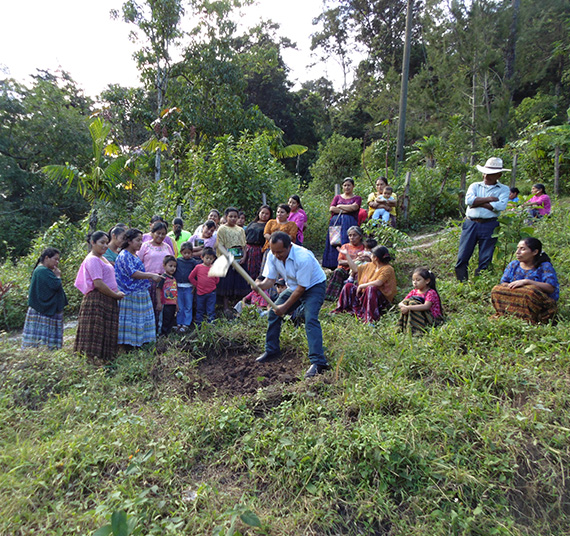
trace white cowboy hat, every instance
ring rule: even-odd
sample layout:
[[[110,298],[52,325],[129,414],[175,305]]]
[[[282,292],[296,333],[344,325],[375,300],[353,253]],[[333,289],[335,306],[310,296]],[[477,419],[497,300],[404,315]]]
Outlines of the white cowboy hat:
[[[503,162],[501,158],[496,157],[492,157],[487,160],[484,166],[476,166],[479,172],[490,175],[491,174],[501,173],[505,171],[511,171],[511,169],[503,168]]]

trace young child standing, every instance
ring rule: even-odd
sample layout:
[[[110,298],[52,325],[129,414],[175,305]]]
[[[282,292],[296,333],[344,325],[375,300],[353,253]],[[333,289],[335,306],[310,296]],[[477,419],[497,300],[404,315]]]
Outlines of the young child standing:
[[[156,291],[157,311],[162,311],[162,324],[160,334],[166,336],[170,333],[176,322],[176,317],[178,310],[178,293],[177,282],[174,276],[177,268],[177,263],[176,258],[172,255],[166,255],[163,260],[164,272],[160,281],[157,285]]]
[[[193,317],[193,288],[189,280],[189,276],[192,271],[201,261],[193,256],[194,253],[192,243],[188,242],[183,242],[180,247],[180,253],[181,257],[177,259],[177,268],[174,276],[177,282],[178,288],[178,312],[177,317],[178,331],[182,333],[186,332],[190,327]]]
[[[371,219],[381,219],[386,225],[390,220],[390,216],[391,214],[390,209],[378,208],[374,212]],[[392,195],[393,194],[393,190],[391,186],[386,186],[383,191],[383,194],[377,197],[376,200],[377,203],[384,202],[391,202],[396,200]]]
[[[398,323],[398,328],[403,332],[410,332],[413,334],[419,334],[424,332],[428,327],[436,325],[443,321],[443,316],[440,298],[436,288],[436,279],[434,274],[426,268],[419,267],[415,269],[412,276],[413,288],[399,305],[401,313]]]
[[[198,264],[191,272],[189,278],[190,283],[196,288],[197,300],[197,306],[195,323],[199,326],[203,322],[205,315],[209,322],[213,322],[215,318],[216,288],[220,278],[218,277],[209,277],[209,270],[216,258],[215,251],[211,248],[205,248],[202,253],[202,264]]]

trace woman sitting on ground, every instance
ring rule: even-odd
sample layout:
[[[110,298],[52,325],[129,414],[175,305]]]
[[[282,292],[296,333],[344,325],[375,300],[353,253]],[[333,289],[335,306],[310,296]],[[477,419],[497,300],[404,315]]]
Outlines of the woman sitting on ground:
[[[532,236],[519,242],[516,252],[516,259],[508,265],[501,279],[501,283],[493,288],[491,294],[491,299],[498,316],[509,314],[519,317],[531,323],[546,322],[556,315],[559,293],[559,285],[556,273],[548,256],[542,252],[542,242]]]
[[[67,299],[62,284],[60,271],[58,267],[61,253],[55,248],[49,247],[44,250],[38,260],[34,269],[28,293],[28,306],[22,338],[22,348],[35,347],[45,344],[50,350],[61,349],[63,340],[63,310],[67,303]]]
[[[523,204],[529,208],[529,214],[535,218],[541,218],[551,213],[551,202],[550,197],[546,194],[544,185],[539,183],[533,185],[531,190],[533,197]]]
[[[377,321],[384,312],[390,307],[397,292],[396,278],[394,270],[390,263],[391,259],[388,249],[383,246],[378,246],[372,250],[372,262],[357,266],[349,254],[345,256],[350,269],[358,273],[358,286],[352,283],[346,283],[342,289],[337,308],[332,312],[336,313],[345,312],[353,314],[366,323]]]
[[[353,226],[348,229],[348,236],[349,242],[343,245],[339,248],[338,261],[338,267],[332,273],[328,283],[325,295],[325,300],[332,301],[337,301],[344,285],[350,274],[349,265],[347,259],[348,254],[354,259],[358,254],[364,250],[364,245],[362,240],[363,236],[363,231],[357,226]]]
[[[108,235],[102,231],[96,231],[90,236],[91,250],[80,266],[75,282],[75,287],[84,295],[79,314],[77,332],[75,342],[74,351],[107,362],[111,361],[117,352],[118,346],[119,301],[126,295],[119,291],[116,281],[114,266],[103,256],[108,248]]]

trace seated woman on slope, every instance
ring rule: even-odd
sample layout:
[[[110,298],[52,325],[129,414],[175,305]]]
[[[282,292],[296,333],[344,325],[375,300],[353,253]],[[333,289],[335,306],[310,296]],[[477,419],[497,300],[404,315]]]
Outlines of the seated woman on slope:
[[[345,253],[350,269],[358,273],[358,286],[352,283],[345,283],[340,295],[337,308],[333,311],[334,313],[347,312],[355,315],[366,323],[376,321],[390,307],[397,292],[396,279],[394,269],[389,263],[391,259],[388,249],[382,245],[372,249],[372,262],[358,266],[349,255]]]
[[[546,322],[556,314],[559,295],[559,285],[556,273],[548,256],[542,252],[542,242],[534,237],[529,237],[519,242],[516,252],[516,259],[508,265],[501,279],[501,283],[493,288],[491,294],[491,299],[498,316],[509,314],[519,317],[531,323]]]

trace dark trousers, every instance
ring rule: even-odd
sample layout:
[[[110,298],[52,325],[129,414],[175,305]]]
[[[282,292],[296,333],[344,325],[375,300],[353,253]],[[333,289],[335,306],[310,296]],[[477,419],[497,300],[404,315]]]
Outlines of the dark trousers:
[[[300,298],[286,314],[291,314],[304,305],[305,328],[309,349],[309,359],[312,364],[324,366],[328,364],[323,351],[323,346],[322,329],[318,318],[320,310],[323,305],[326,285],[325,281],[305,290],[304,294]],[[282,317],[276,315],[274,311],[270,310],[268,317],[268,328],[267,328],[265,349],[268,353],[273,354],[280,351],[280,337]],[[289,289],[282,292],[276,302],[277,305],[285,303],[293,291]]]
[[[168,335],[176,323],[176,305],[172,304],[164,304],[162,311],[162,318],[161,335]]]
[[[459,281],[464,281],[468,279],[468,265],[475,248],[478,244],[479,250],[479,260],[478,267],[475,273],[477,275],[483,270],[487,268],[492,260],[493,254],[497,239],[492,236],[496,228],[500,223],[495,219],[489,221],[477,222],[466,218],[463,224],[459,245],[458,257],[455,269],[456,276]]]
[[[196,316],[195,321],[197,325],[201,324],[205,318],[210,322],[214,322],[215,318],[216,290],[207,294],[201,295],[197,295],[197,305]]]

